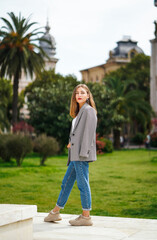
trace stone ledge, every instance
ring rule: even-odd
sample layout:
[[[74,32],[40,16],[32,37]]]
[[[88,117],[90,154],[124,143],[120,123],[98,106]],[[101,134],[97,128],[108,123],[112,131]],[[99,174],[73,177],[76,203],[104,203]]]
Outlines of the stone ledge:
[[[0,229],[0,240],[33,240],[33,219],[25,219],[27,220],[20,221],[13,223],[1,226]]]
[[[0,204],[0,240],[8,240],[12,239],[13,240],[32,240],[33,238],[33,217],[38,214],[37,213],[37,206],[35,205],[26,205],[8,204]]]
[[[20,221],[21,221],[33,218],[37,213],[37,206],[35,205],[26,205],[8,204],[0,204],[0,227],[9,224],[14,223]]]

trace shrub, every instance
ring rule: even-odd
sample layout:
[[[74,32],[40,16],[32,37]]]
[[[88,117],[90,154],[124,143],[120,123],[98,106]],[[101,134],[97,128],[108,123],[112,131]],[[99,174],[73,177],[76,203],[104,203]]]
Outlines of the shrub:
[[[155,132],[150,135],[151,139],[150,143],[151,147],[157,147],[157,132]]]
[[[16,160],[17,166],[21,166],[22,163],[27,153],[30,153],[32,150],[32,144],[31,139],[27,136],[25,136],[20,134],[14,135],[14,134],[10,136],[7,142],[7,148],[8,148],[11,155],[11,157],[15,158]]]
[[[7,145],[7,143],[9,139],[10,136],[11,138],[11,135],[7,134],[3,134],[1,135],[0,136],[0,156],[4,162],[10,162],[11,157],[11,153],[8,148]]]
[[[97,154],[102,154],[105,146],[106,144],[106,143],[100,140],[96,140],[96,142]]]
[[[34,133],[34,128],[30,125],[24,121],[20,121],[22,122],[15,123],[13,127],[13,132],[16,133],[22,133],[29,134],[27,133],[31,134]]]
[[[102,140],[105,144],[104,149],[103,147],[103,152],[110,153],[113,151],[113,146],[112,141],[106,138],[101,138],[101,142]]]
[[[108,139],[103,137],[99,137],[99,134],[96,134],[96,140],[97,154],[100,154],[104,152],[109,153],[111,153],[113,150],[113,146],[112,141]]]
[[[140,133],[136,133],[136,134],[131,140],[132,143],[139,145],[143,144],[145,139],[145,135],[144,134],[139,132]]]
[[[33,146],[34,152],[40,153],[39,154],[41,158],[40,163],[40,165],[44,165],[45,162],[48,157],[54,155],[59,151],[59,147],[58,143],[55,138],[46,136],[47,135],[43,134],[39,136],[34,140],[34,148]]]

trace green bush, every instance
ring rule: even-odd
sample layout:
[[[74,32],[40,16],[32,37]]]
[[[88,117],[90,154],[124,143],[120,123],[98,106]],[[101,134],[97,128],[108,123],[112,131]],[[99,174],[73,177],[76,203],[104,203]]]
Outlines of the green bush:
[[[39,136],[34,140],[33,146],[34,144],[33,148],[34,152],[40,153],[39,154],[41,158],[40,163],[40,165],[44,165],[45,162],[48,157],[53,155],[57,154],[58,150],[59,152],[59,147],[58,143],[55,138],[46,136],[47,135],[43,134]]]
[[[142,133],[138,132],[140,133],[136,133],[136,134],[131,140],[131,142],[138,145],[143,144],[146,136]]]
[[[7,145],[7,143],[9,139],[11,136],[12,135],[6,134],[1,134],[0,137],[0,156],[4,162],[10,162],[11,158],[11,153],[8,148]]]
[[[110,153],[113,151],[113,145],[111,141],[112,140],[110,140],[106,138],[101,138],[101,142],[102,140],[105,144],[103,151],[103,152]]]
[[[7,146],[8,150],[9,151],[12,158],[15,158],[17,165],[17,166],[21,166],[22,163],[26,155],[32,151],[32,144],[31,139],[27,136],[25,136],[20,134],[14,135],[15,134],[9,136],[11,137],[8,138],[6,146]]]
[[[151,147],[157,147],[157,132],[153,132],[155,133],[152,133],[150,137],[151,137],[151,142],[150,143]]]

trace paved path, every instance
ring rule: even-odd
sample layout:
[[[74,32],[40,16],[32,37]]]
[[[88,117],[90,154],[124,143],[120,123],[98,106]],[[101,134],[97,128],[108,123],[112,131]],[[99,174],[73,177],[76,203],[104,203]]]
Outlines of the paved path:
[[[34,240],[157,240],[157,220],[143,219],[130,218],[110,217],[96,216],[92,216],[92,218],[94,225],[86,227],[83,226],[79,227],[74,227],[69,224],[69,220],[78,216],[74,215],[66,214],[61,214],[63,219],[62,221],[55,223],[46,223],[42,220],[46,215],[47,217],[47,213],[39,213],[34,219],[34,225],[33,223],[34,231]]]

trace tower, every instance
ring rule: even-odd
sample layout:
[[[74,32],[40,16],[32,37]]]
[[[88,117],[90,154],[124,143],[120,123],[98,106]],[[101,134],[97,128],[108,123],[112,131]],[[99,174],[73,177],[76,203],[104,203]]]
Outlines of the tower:
[[[45,58],[45,68],[46,70],[50,70],[54,69],[55,71],[56,64],[58,61],[58,59],[54,57],[56,54],[56,44],[55,39],[50,33],[50,27],[47,19],[47,23],[45,29],[46,30],[43,36],[42,35],[42,39],[44,39],[50,42],[42,41],[39,42],[40,46],[48,56],[49,58],[50,59]]]

